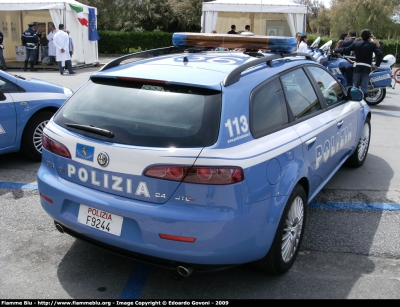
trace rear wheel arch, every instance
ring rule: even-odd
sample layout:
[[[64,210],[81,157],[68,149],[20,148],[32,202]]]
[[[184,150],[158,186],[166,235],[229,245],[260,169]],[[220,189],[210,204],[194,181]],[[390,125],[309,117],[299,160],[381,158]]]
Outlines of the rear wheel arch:
[[[305,184],[306,181],[302,180],[301,183],[297,183],[294,187],[285,203],[274,237],[274,238],[269,250],[263,258],[262,258],[251,263],[256,268],[268,273],[276,275],[285,273],[291,268],[298,254],[304,233],[307,217],[307,201],[308,203],[307,193],[302,184]]]

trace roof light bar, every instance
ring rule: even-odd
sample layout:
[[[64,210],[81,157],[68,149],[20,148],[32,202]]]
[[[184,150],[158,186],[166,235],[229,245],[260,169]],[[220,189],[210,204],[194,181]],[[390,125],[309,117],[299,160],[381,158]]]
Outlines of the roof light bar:
[[[295,51],[296,47],[296,40],[294,37],[260,36],[258,35],[252,36],[235,35],[221,34],[191,33],[189,32],[180,32],[172,34],[172,44],[177,47],[187,47],[224,48],[241,48],[253,50],[268,50],[276,52],[280,52],[289,53]]]

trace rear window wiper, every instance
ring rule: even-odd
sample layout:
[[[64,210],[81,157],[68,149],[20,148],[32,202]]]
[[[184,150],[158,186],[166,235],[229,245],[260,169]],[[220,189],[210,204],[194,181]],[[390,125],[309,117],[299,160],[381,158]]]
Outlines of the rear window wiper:
[[[71,123],[65,123],[65,125],[69,127],[78,129],[86,131],[95,133],[109,138],[113,138],[114,137],[114,133],[108,130],[92,126],[75,124]]]

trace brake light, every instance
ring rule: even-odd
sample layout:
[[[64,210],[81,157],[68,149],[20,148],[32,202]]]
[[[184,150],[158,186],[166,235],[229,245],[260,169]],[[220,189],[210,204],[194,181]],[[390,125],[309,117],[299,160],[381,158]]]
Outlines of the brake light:
[[[53,153],[57,155],[62,156],[67,158],[71,158],[71,155],[67,147],[64,145],[52,139],[46,135],[44,134],[42,134],[42,144],[44,148]]]
[[[200,167],[193,167],[167,166],[155,166],[148,168],[143,175],[150,177],[168,180],[199,184],[208,184],[221,185],[238,183],[244,180],[244,174],[242,168],[232,167],[208,167],[204,166]]]

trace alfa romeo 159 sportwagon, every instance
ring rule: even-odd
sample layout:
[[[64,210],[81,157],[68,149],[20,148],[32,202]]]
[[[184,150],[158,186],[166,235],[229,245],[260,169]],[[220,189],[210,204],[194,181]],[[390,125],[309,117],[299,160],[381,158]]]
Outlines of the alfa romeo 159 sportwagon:
[[[173,39],[174,46],[127,55],[109,63],[91,77],[61,108],[44,129],[42,163],[37,174],[42,207],[51,217],[60,231],[138,260],[172,267],[185,277],[195,270],[204,271],[223,268],[250,262],[263,271],[279,275],[290,269],[298,253],[305,227],[308,204],[344,163],[358,168],[366,159],[371,131],[371,113],[359,89],[345,89],[326,69],[307,54],[292,52],[296,44],[293,38],[187,33],[174,33]]]

